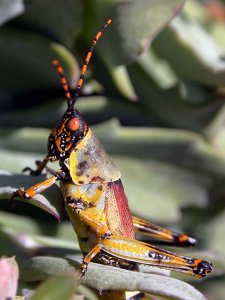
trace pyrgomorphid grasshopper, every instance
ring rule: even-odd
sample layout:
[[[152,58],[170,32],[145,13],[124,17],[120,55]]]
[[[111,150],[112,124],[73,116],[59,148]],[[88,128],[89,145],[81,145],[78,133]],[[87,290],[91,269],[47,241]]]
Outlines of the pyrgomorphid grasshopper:
[[[120,178],[120,173],[97,139],[80,113],[75,107],[83,83],[83,79],[94,48],[104,29],[111,23],[111,18],[97,33],[87,54],[76,89],[71,96],[63,70],[58,61],[52,61],[59,73],[68,103],[68,107],[60,122],[52,131],[48,140],[48,154],[44,160],[39,163],[36,171],[26,168],[33,175],[38,175],[45,169],[48,162],[58,161],[60,166],[59,171],[53,173],[51,177],[25,190],[19,189],[13,194],[12,199],[17,196],[29,199],[53,185],[56,181],[60,181],[60,186],[64,199],[66,209],[79,240],[80,248],[84,256],[80,277],[85,274],[89,262],[94,259],[101,263],[129,269],[137,269],[139,264],[144,264],[181,272],[199,277],[203,277],[212,271],[212,265],[208,262],[200,259],[188,258],[135,239],[135,232],[166,241],[178,246],[195,246],[195,239],[160,227],[147,221],[132,217]]]

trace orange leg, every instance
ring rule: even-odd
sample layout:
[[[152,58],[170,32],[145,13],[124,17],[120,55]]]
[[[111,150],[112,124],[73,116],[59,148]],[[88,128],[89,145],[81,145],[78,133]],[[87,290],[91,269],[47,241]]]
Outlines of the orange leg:
[[[88,212],[89,205],[90,204],[85,201],[80,199],[81,200],[79,200],[75,198],[67,197],[66,201],[67,205],[71,207],[77,215],[79,215],[80,220],[91,227],[91,228],[96,234],[100,238],[107,238],[111,235],[110,231],[105,223],[99,222],[99,221],[89,210]]]
[[[94,247],[93,247],[91,251],[84,257],[83,262],[81,266],[81,271],[79,276],[78,279],[80,282],[80,279],[84,276],[87,271],[87,267],[88,265],[91,261],[101,250],[101,246],[102,245],[98,244]]]
[[[212,271],[212,264],[206,261],[200,259],[185,257],[169,251],[132,239],[120,236],[111,236],[108,238],[102,238],[98,244],[86,255],[83,261],[80,278],[86,273],[89,262],[102,250],[112,256],[120,259],[125,260],[139,264],[143,264],[179,272],[185,273],[189,275],[194,276],[201,278],[205,276]]]
[[[91,227],[91,229],[95,231],[98,236],[103,237],[110,237],[111,234],[107,226],[107,225],[104,224],[100,222],[95,220],[95,219],[90,212],[77,209],[76,212],[78,213],[81,220],[82,221]]]
[[[212,271],[212,265],[206,261],[198,259],[181,256],[172,252],[162,249],[134,239],[121,236],[116,236],[111,234],[107,226],[107,224],[99,222],[89,210],[89,204],[82,200],[68,197],[67,204],[73,209],[75,213],[79,215],[80,220],[90,226],[91,229],[95,232],[98,239],[95,247],[85,256],[80,277],[81,278],[86,272],[88,263],[102,250],[112,256],[130,262],[140,264],[145,264],[166,269],[182,272],[194,276],[203,277]],[[166,229],[164,233],[168,233]]]
[[[187,246],[195,246],[197,241],[193,238],[185,234],[181,234],[159,226],[155,224],[145,220],[133,216],[133,222],[135,229],[135,231],[140,233],[141,234],[158,239],[166,241],[168,241],[170,245],[186,247]],[[157,241],[157,244],[161,243]],[[152,240],[151,243],[153,243]]]
[[[17,198],[17,196],[22,198],[27,199],[33,198],[36,194],[40,194],[41,193],[54,184],[58,179],[58,177],[56,176],[52,176],[52,177],[34,185],[24,190],[23,189],[19,189],[15,191],[9,201],[9,202],[12,206],[13,200],[16,196]]]
[[[166,269],[177,271],[185,273],[189,275],[196,276],[201,278],[212,271],[212,264],[206,261],[199,259],[191,258],[179,255],[170,251],[165,250],[136,240],[120,236],[112,236],[108,239],[104,239],[100,241],[100,246],[102,250],[113,256],[140,264],[144,264]]]

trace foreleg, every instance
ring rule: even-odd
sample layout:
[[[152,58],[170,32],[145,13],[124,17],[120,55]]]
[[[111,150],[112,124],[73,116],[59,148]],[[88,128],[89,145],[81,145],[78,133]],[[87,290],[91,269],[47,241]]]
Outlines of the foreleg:
[[[34,185],[24,190],[25,189],[21,189],[21,188],[15,191],[9,201],[10,204],[12,204],[14,198],[18,196],[22,198],[27,199],[33,198],[36,194],[40,194],[51,186],[58,180],[62,179],[65,175],[63,171],[60,170],[54,175],[49,178]]]
[[[22,171],[23,172],[29,171],[31,176],[36,176],[40,175],[45,168],[46,168],[49,173],[53,175],[51,171],[53,170],[46,167],[46,166],[49,160],[47,156],[41,161],[37,161],[35,162],[37,166],[38,167],[34,170],[29,167],[24,168]]]

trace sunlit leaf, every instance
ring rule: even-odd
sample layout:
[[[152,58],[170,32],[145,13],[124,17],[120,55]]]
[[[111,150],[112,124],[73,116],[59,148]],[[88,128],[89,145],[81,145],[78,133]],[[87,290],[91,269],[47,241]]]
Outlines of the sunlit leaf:
[[[101,290],[137,290],[156,295],[167,296],[173,297],[175,299],[190,300],[197,299],[195,300],[206,299],[203,295],[190,285],[186,283],[169,277],[153,274],[146,274],[138,272],[134,272],[97,264],[91,263],[90,262],[87,274],[85,276],[81,281],[82,284],[86,284],[94,288]],[[24,264],[21,271],[22,273],[22,279],[25,281],[29,281],[45,279],[52,275],[56,275],[60,273],[69,274],[74,274],[75,270],[79,270],[78,264],[71,259],[67,260],[61,258],[37,257],[29,260]],[[157,268],[153,269],[157,272]]]
[[[6,22],[19,15],[23,13],[25,8],[24,5],[23,0],[2,0],[0,4],[0,25],[2,25]]]
[[[93,26],[90,26],[90,22],[96,24],[96,20],[101,23],[105,22],[107,17],[113,19],[113,25],[109,29],[97,51],[101,52],[101,56],[105,58],[109,58],[108,63],[114,66],[124,64],[130,60],[134,59],[143,51],[147,48],[149,44],[162,29],[166,26],[169,21],[179,13],[185,2],[182,0],[164,1],[166,0],[154,1],[156,0],[151,1],[145,0],[137,1],[133,0],[128,2],[120,1],[112,1],[108,3],[105,1],[99,0],[97,1],[93,1],[94,5],[92,14],[87,17],[89,21],[86,25],[86,34],[85,39],[87,42],[87,37],[90,38],[94,35],[94,30]],[[113,43],[117,47],[112,47]]]
[[[161,34],[155,41],[154,48],[160,56],[169,61],[179,78],[212,86],[223,85],[225,80],[225,63],[222,58],[225,52],[223,48],[202,28],[197,24],[188,19],[188,17],[178,18],[171,23],[170,27]]]

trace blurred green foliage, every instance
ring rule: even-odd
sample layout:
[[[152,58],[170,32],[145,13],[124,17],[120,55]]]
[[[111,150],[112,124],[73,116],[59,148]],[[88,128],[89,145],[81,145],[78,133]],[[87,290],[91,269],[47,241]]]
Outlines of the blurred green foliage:
[[[86,81],[77,105],[121,171],[124,185],[132,213],[180,231],[185,231],[199,240],[196,252],[183,250],[178,252],[207,259],[215,264],[214,272],[208,279],[201,281],[192,278],[171,274],[194,285],[210,300],[224,300],[225,246],[224,198],[225,194],[225,109],[224,105],[225,89],[225,1],[214,0],[206,1],[188,0],[183,9],[184,1],[174,0],[131,0],[127,1],[117,0],[54,0],[16,0],[6,1],[0,0],[0,7],[0,109],[0,147],[1,161],[0,188],[1,205],[0,218],[0,255],[16,255],[22,274],[18,292],[31,296],[36,286],[30,274],[41,274],[37,281],[57,273],[56,269],[68,271],[67,261],[48,261],[51,274],[41,273],[42,261],[35,258],[39,255],[65,257],[69,254],[79,254],[79,248],[70,223],[66,220],[59,225],[48,212],[60,219],[61,212],[58,187],[54,187],[35,205],[45,207],[46,212],[20,201],[14,209],[8,207],[6,200],[15,188],[28,186],[39,179],[21,175],[21,171],[25,166],[34,167],[35,160],[43,158],[46,153],[46,141],[51,128],[57,123],[65,109],[66,103],[58,76],[51,63],[53,59],[58,59],[64,68],[71,88],[75,87],[81,65],[91,40],[100,26],[109,18],[113,18],[113,23],[98,44],[86,76]],[[55,285],[61,292],[67,287],[68,293],[62,296],[69,300],[75,289],[70,277],[51,279],[36,292],[43,296],[47,290],[54,292]],[[170,291],[175,299],[203,299],[191,286],[181,282],[177,293]],[[168,278],[168,282],[160,286],[158,294],[169,297],[165,292],[167,284],[174,278]],[[89,290],[81,286],[80,291],[88,299],[95,299]],[[88,285],[96,278],[95,268],[91,266],[89,278]],[[155,294],[154,284],[147,290]],[[130,275],[124,274],[124,284]],[[35,269],[30,268],[34,259]]]

